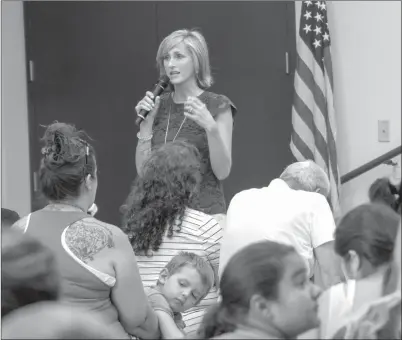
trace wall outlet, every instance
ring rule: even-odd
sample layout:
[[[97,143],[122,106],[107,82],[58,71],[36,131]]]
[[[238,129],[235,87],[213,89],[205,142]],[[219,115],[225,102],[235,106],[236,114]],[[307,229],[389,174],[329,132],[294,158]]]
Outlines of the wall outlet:
[[[379,120],[378,123],[378,141],[381,142],[390,142],[390,137],[389,120]]]

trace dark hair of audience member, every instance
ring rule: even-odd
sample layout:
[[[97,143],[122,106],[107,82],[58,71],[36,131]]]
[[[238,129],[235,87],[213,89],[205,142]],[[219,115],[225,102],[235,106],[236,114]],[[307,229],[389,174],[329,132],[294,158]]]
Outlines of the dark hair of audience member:
[[[349,251],[353,250],[358,254],[361,259],[365,259],[372,267],[368,267],[362,268],[363,277],[369,275],[378,267],[391,262],[393,254],[395,240],[397,233],[399,220],[399,216],[389,207],[383,204],[363,204],[353,209],[344,216],[341,220],[335,231],[335,250],[339,256],[344,257],[348,256]]]
[[[20,219],[20,217],[17,212],[14,211],[9,209],[3,208],[1,208],[1,224],[2,228],[5,228],[10,227],[16,222]]]
[[[150,157],[144,165],[142,176],[137,176],[132,186],[131,191],[125,203],[121,208],[123,215],[123,230],[129,235],[131,243],[135,252],[146,252],[151,249],[158,250],[166,230],[168,227],[168,236],[172,236],[176,218],[180,221],[184,214],[186,207],[197,208],[196,202],[198,189],[201,177],[200,172],[200,156],[196,147],[178,139],[177,141],[168,143],[153,151]]]
[[[2,262],[1,271],[2,275],[1,290],[1,305],[2,317],[19,308],[36,302],[57,300],[59,293],[59,276],[53,254],[50,250],[39,241],[19,231],[11,229],[6,229],[2,231],[2,249],[1,256]]]
[[[39,172],[39,178],[42,192],[47,199],[55,201],[61,201],[70,198],[75,198],[79,196],[81,185],[88,174],[96,179],[96,161],[93,147],[83,138],[90,138],[81,130],[77,130],[73,125],[56,122],[48,126],[41,140],[44,145],[42,152],[43,157],[41,161]]]
[[[387,205],[397,212],[400,211],[400,204],[401,200],[400,195],[401,188],[398,192],[398,188],[391,184],[388,178],[384,177],[385,178],[380,178],[374,181],[371,185],[369,189],[369,196],[370,202],[375,203],[382,203]]]
[[[289,246],[269,241],[262,241],[251,245],[244,248],[235,254],[230,260],[224,270],[221,278],[220,285],[222,300],[207,312],[198,333],[199,339],[204,339],[211,338],[226,333],[234,331],[238,323],[242,323],[249,310],[250,300],[254,294],[260,294],[266,298],[276,300],[278,293],[278,287],[284,272],[284,258],[295,252],[294,248]]]

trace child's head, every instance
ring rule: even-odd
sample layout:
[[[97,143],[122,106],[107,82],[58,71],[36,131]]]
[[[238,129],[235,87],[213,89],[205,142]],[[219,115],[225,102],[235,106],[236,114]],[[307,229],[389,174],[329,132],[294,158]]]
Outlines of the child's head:
[[[303,260],[292,247],[270,241],[263,241],[249,245],[238,252],[231,258],[226,267],[221,278],[220,285],[222,300],[211,312],[207,313],[200,331],[200,337],[208,338],[232,331],[240,324],[244,324],[256,329],[260,329],[273,336],[280,338],[293,338],[306,331],[320,325],[317,313],[320,289],[309,281],[307,269]]]
[[[16,222],[20,219],[18,213],[12,210],[4,208],[1,208],[1,224],[2,228],[9,227],[10,227]]]
[[[182,252],[172,258],[172,259],[161,272],[159,277],[158,284],[163,294],[174,312],[183,312],[198,304],[208,293],[214,282],[214,273],[210,263],[194,253]]]

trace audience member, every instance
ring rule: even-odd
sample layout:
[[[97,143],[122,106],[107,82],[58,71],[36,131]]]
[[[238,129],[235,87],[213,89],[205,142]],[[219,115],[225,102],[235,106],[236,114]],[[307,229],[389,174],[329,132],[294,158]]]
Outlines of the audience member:
[[[57,122],[48,126],[42,140],[44,144],[42,151],[43,156],[39,172],[39,179],[42,191],[50,203],[44,208],[28,215],[16,223],[16,227],[39,239],[51,249],[56,257],[61,277],[61,300],[99,314],[116,338],[130,338],[129,334],[145,338],[154,338],[158,336],[157,318],[146,297],[139,274],[135,256],[127,237],[118,227],[100,221],[87,213],[94,202],[98,186],[97,173],[97,164],[94,149],[85,139],[85,134],[71,125]]]
[[[205,317],[198,336],[203,339],[214,337],[216,339],[291,339],[308,330],[318,326],[319,322],[317,312],[320,289],[309,280],[307,269],[303,260],[293,247],[270,241],[262,241],[245,246],[231,258],[224,270],[220,281],[221,301]]]
[[[318,338],[325,339],[332,338],[337,330],[355,314],[360,310],[383,295],[384,286],[388,284],[391,274],[394,245],[399,221],[398,215],[388,207],[382,204],[364,204],[348,212],[340,221],[335,233],[335,248],[337,253],[342,259],[342,267],[348,282],[333,286],[320,297],[320,309],[321,323]]]
[[[42,301],[50,301],[57,300],[59,296],[59,275],[53,254],[49,249],[37,240],[16,230],[10,229],[2,230],[1,269],[1,308],[2,318],[11,312],[27,305]]]
[[[341,280],[341,271],[333,247],[335,224],[331,210],[326,198],[329,194],[330,188],[330,182],[324,170],[311,161],[293,163],[287,167],[278,179],[274,179],[266,188],[245,190],[235,195],[230,203],[221,247],[219,272],[221,273],[232,255],[242,248],[252,243],[266,239],[293,246],[303,258],[309,271],[309,277],[314,277],[316,283],[323,287],[328,287]]]
[[[20,217],[17,212],[14,211],[9,209],[3,208],[1,208],[1,223],[2,229],[11,227],[14,223],[20,219]]]
[[[388,177],[383,177],[385,178],[380,178],[373,182],[369,189],[369,198],[371,202],[376,203],[382,203],[387,205],[395,211],[399,213],[401,212],[401,184],[397,185],[392,184]]]
[[[401,292],[400,288],[401,268],[401,224],[399,223],[398,233],[394,249],[393,259],[390,264],[389,269],[383,279],[383,282],[373,281],[373,285],[377,292],[380,286],[382,293],[379,298],[370,297],[369,301],[350,315],[345,324],[333,337],[335,339],[379,339],[383,340],[394,339],[401,339]]]
[[[168,143],[155,150],[144,164],[142,176],[136,178],[130,193],[122,210],[124,214],[123,229],[129,236],[136,255],[143,285],[147,287],[153,286],[159,277],[159,273],[180,250],[194,253],[210,262],[216,274],[218,269],[221,232],[221,227],[214,218],[194,209],[194,203],[197,199],[198,189],[200,181],[200,160],[199,153],[195,146],[183,141],[177,140],[174,142]],[[218,296],[216,284],[209,294],[195,307],[183,313],[183,319],[186,324],[185,332],[189,335],[194,334],[202,320],[205,309],[216,301]]]

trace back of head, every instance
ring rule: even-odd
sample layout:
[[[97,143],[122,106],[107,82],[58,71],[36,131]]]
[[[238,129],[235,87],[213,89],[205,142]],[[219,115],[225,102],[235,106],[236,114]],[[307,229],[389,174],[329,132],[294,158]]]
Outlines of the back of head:
[[[2,307],[2,317],[10,312],[26,305],[41,301],[54,300],[58,299],[59,289],[59,277],[54,257],[51,251],[37,240],[27,235],[12,229],[7,229],[2,231],[2,265],[1,269],[2,275],[1,293]]]
[[[17,212],[14,211],[9,209],[3,208],[1,208],[1,224],[2,228],[5,227],[10,227],[16,222],[20,219],[20,217]]]
[[[391,184],[388,178],[384,177],[385,178],[379,178],[373,182],[369,189],[369,198],[371,202],[376,203],[382,203],[387,205],[393,209],[393,210],[398,211],[400,202],[396,195],[398,194],[398,190]]]
[[[42,192],[47,199],[55,201],[63,200],[69,198],[75,198],[80,195],[81,185],[84,181],[86,176],[89,175],[96,179],[96,161],[93,147],[85,140],[86,134],[82,131],[77,129],[72,125],[64,123],[55,122],[47,127],[44,135],[41,140],[44,145],[41,151],[43,156],[40,167],[39,174],[39,178]]]
[[[310,160],[306,161],[298,162],[292,164],[287,167],[280,176],[280,178],[287,183],[289,187],[295,190],[301,190],[311,192],[319,192],[327,198],[330,192],[330,184],[329,179],[327,175],[323,169],[314,162]]]
[[[153,151],[143,166],[142,176],[137,176],[127,200],[121,209],[124,215],[123,220],[123,228],[129,235],[135,251],[146,251],[150,249],[158,249],[167,225],[171,226],[168,232],[173,233],[173,222],[177,217],[181,218],[184,213],[186,207],[196,208],[197,194],[201,178],[200,169],[200,155],[195,146],[180,140],[168,143]]]
[[[335,231],[335,249],[338,255],[344,258],[352,251],[356,252],[361,259],[365,259],[375,268],[388,263],[392,260],[392,257],[399,220],[399,216],[390,208],[382,204],[363,204],[348,212],[341,220]]]
[[[220,282],[220,289],[222,298],[221,302],[210,310],[205,317],[199,333],[200,338],[208,338],[235,330],[237,324],[242,322],[245,316],[249,312],[250,301],[253,295],[258,294],[270,300],[275,300],[278,295],[278,287],[285,270],[285,265],[284,261],[287,256],[295,253],[294,248],[289,246],[270,241],[261,241],[250,245],[242,249],[233,256],[229,261],[223,272]]]
[[[210,263],[206,260],[194,253],[186,252],[180,252],[178,255],[174,256],[171,260],[166,266],[169,275],[173,275],[183,267],[185,266],[189,266],[197,270],[200,275],[204,285],[207,288],[207,294],[212,287],[214,283],[214,273]]]
[[[114,334],[109,330],[104,321],[100,319],[95,315],[79,309],[56,302],[41,302],[23,308],[10,314],[2,320],[2,338],[5,339],[110,339],[115,338]]]
[[[194,64],[197,84],[201,89],[208,89],[213,83],[213,79],[211,75],[208,49],[206,41],[203,35],[197,30],[182,29],[173,32],[168,36],[164,38],[159,47],[156,58],[158,70],[161,76],[165,75],[164,58],[167,53],[178,44],[184,43],[190,53]]]

